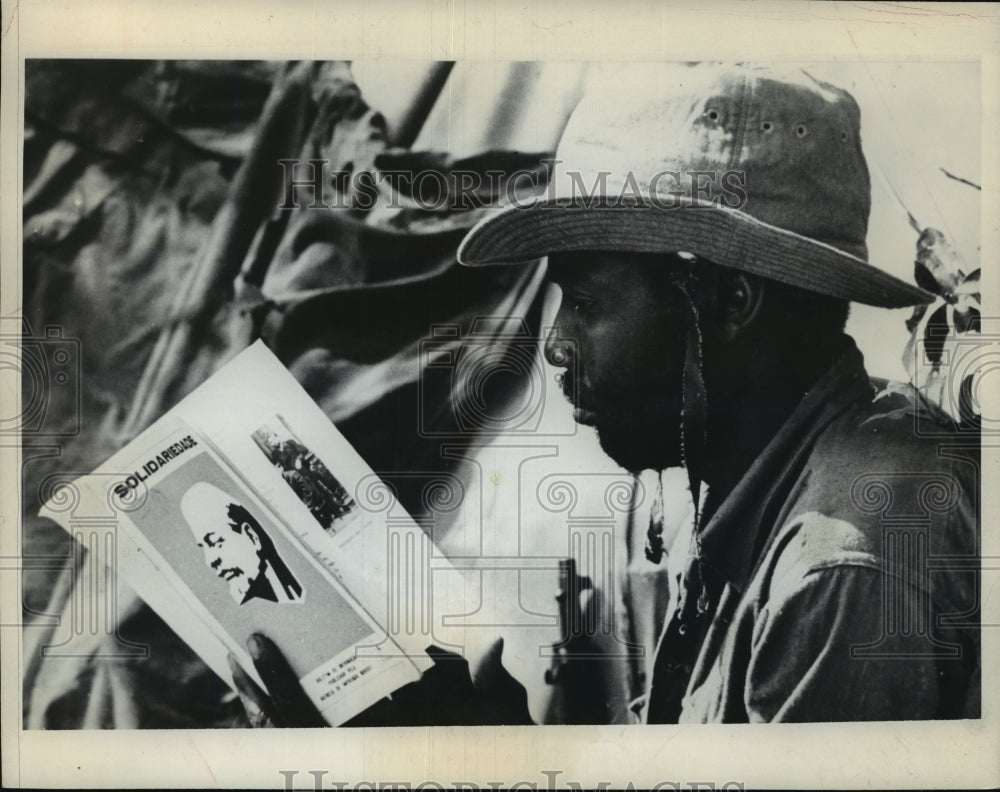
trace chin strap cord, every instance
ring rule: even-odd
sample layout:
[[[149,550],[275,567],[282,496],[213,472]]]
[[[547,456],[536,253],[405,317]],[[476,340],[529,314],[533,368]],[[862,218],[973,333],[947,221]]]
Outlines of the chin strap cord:
[[[657,487],[650,514],[650,521],[647,533],[645,548],[645,558],[655,564],[660,564],[664,551],[663,535],[664,525],[662,472],[657,478]]]
[[[674,285],[684,294],[687,311],[685,356],[682,380],[682,408],[680,434],[682,464],[686,469],[693,503],[695,535],[697,537],[700,524],[700,500],[701,482],[699,473],[707,437],[707,397],[702,369],[702,339],[699,314],[690,292],[691,270],[673,275]],[[662,477],[660,475],[652,508],[645,549],[646,558],[653,563],[660,563],[664,552],[663,537],[663,492]]]

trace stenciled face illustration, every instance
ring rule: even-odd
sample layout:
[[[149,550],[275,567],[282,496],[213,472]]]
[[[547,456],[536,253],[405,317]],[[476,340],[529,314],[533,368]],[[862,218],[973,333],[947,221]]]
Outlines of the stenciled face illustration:
[[[302,589],[286,565],[279,557],[271,540],[255,517],[242,505],[216,487],[204,481],[193,485],[182,497],[181,510],[204,557],[205,563],[215,576],[227,583],[232,597],[239,605],[254,599],[262,599],[274,602],[296,602],[302,600]]]
[[[198,545],[203,551],[206,563],[218,577],[228,582],[233,598],[238,602],[242,602],[248,592],[251,580],[257,577],[261,570],[260,541],[250,524],[244,521],[239,532],[231,530],[227,527],[217,530],[208,530],[202,537]]]

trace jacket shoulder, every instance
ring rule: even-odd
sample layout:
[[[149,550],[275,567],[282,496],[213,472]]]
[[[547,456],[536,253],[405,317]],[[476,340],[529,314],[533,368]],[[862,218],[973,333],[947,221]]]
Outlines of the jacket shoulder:
[[[837,567],[865,567],[890,574],[898,573],[900,543],[918,543],[929,556],[975,559],[978,545],[979,449],[975,438],[959,436],[937,425],[937,432],[920,433],[914,406],[903,399],[876,399],[859,404],[834,420],[816,441],[789,498],[763,563],[776,585],[793,586],[815,571]]]

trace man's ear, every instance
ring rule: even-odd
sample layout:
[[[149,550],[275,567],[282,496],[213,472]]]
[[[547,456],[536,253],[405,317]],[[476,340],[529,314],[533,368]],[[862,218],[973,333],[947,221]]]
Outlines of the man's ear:
[[[745,273],[734,271],[727,271],[719,279],[717,293],[717,324],[722,341],[730,342],[740,337],[754,322],[759,312],[764,296],[764,285],[761,279]]]
[[[256,529],[248,522],[244,521],[241,526],[245,536],[249,538],[255,549],[259,551],[262,545]]]

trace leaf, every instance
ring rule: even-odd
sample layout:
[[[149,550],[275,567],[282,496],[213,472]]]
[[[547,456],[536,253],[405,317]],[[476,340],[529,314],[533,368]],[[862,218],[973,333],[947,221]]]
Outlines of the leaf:
[[[981,295],[980,284],[980,270],[977,269],[963,280],[956,288],[954,293],[956,298],[956,302],[960,302],[972,300],[979,304]]]
[[[945,341],[950,331],[947,316],[947,305],[941,305],[930,317],[924,331],[924,353],[928,360],[936,366],[940,363]]]
[[[939,295],[941,294],[941,289],[940,285],[926,265],[921,260],[914,260],[914,278],[918,286],[926,291]]]
[[[907,331],[912,334],[923,318],[927,309],[927,304],[922,304],[914,307],[912,313],[905,323]]]
[[[975,308],[970,307],[965,311],[954,310],[954,317],[955,329],[957,333],[968,333],[972,332],[981,333],[981,320],[980,311]]]
[[[950,302],[954,301],[955,290],[965,278],[960,257],[951,243],[942,232],[931,227],[926,227],[917,241],[917,256],[915,264],[915,277],[919,285],[928,290],[943,296]]]

